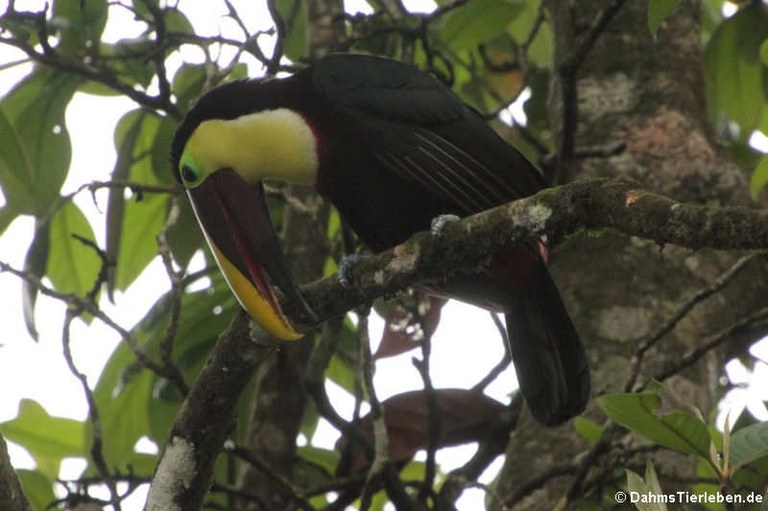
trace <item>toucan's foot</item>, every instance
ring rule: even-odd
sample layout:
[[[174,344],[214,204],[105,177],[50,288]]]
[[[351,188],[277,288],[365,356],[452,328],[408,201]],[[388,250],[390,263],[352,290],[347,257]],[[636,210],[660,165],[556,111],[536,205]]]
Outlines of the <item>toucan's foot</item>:
[[[352,283],[350,277],[350,272],[354,266],[367,257],[357,253],[353,253],[344,257],[339,263],[338,272],[338,280],[342,287],[348,289],[352,287]]]
[[[461,219],[457,215],[451,214],[442,214],[432,219],[430,232],[433,237],[438,239],[442,237],[445,226],[449,223],[458,221]]]

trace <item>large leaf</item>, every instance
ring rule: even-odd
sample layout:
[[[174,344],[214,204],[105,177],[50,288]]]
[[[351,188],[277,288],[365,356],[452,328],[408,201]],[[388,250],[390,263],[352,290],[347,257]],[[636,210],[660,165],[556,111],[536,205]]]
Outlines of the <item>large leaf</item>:
[[[627,469],[627,489],[631,495],[638,494],[641,496],[652,495],[664,496],[664,494],[652,463],[648,462],[645,473],[645,479],[641,478],[637,473]],[[655,501],[645,502],[642,498],[634,503],[638,511],[667,511],[667,507],[665,503]]]
[[[177,99],[177,103],[183,111],[187,111],[191,104],[199,95],[208,78],[208,66],[205,65],[183,64],[178,70],[174,76],[172,83],[173,92]]]
[[[656,412],[663,402],[659,394],[651,392],[641,393],[611,394],[598,397],[597,402],[609,418],[621,425],[633,431],[662,446],[687,454],[694,454],[705,458],[709,457],[710,437],[709,432],[705,424],[698,418],[686,412],[677,411],[661,415]]]
[[[754,200],[756,201],[761,191],[768,183],[768,155],[763,156],[753,172],[750,181],[750,192]]]
[[[308,47],[306,34],[307,30],[307,25],[306,2],[302,0],[276,0],[275,5],[283,20],[286,26],[286,36],[283,42],[283,52],[286,57],[293,61],[298,61],[307,56],[308,51]]]
[[[604,432],[603,426],[585,417],[579,416],[574,418],[572,425],[575,431],[581,436],[591,445],[595,445],[601,439]]]
[[[71,293],[82,296],[93,290],[103,263],[97,254],[95,247],[87,245],[85,241],[94,241],[94,234],[88,221],[78,207],[73,202],[65,202],[55,213],[52,218],[38,221],[33,240],[26,254],[24,268],[26,272],[41,279],[46,275],[51,279],[55,288],[62,293]],[[29,334],[37,340],[36,320],[34,315],[38,289],[25,280],[22,286],[22,298],[24,319]]]
[[[57,49],[65,53],[79,54],[92,51],[98,44],[107,20],[108,0],[55,0],[53,4],[51,26],[57,30],[59,38]]]
[[[33,240],[28,249],[24,262],[24,271],[28,274],[34,276],[38,279],[42,279],[45,273],[48,259],[50,240],[49,234],[50,226],[50,220],[37,221]],[[38,335],[35,318],[35,307],[39,291],[37,287],[26,279],[22,283],[22,307],[25,324],[29,334],[33,339],[38,340]]]
[[[199,249],[203,248],[205,244],[200,228],[188,200],[184,197],[179,203],[179,215],[176,221],[168,231],[168,242],[175,260],[180,267],[186,267],[194,254]]]
[[[114,273],[110,276],[109,285],[110,291],[127,288],[152,260],[157,252],[156,238],[164,225],[168,207],[169,197],[164,194],[149,194],[135,195],[126,201],[126,190],[118,188],[110,190],[107,215],[107,232],[106,253],[115,264]],[[143,110],[135,110],[124,115],[116,127],[115,144],[118,150],[118,156],[112,178],[116,180],[129,180],[136,183],[151,185],[169,185],[171,180],[170,172],[164,179],[161,172],[155,171],[155,164],[161,159],[156,153],[167,155],[168,146],[169,120]]]
[[[101,422],[103,433],[103,454],[108,467],[125,472],[133,464],[133,460],[140,455],[134,449],[136,442],[149,431],[150,423],[148,408],[148,404],[151,398],[151,388],[153,375],[149,370],[139,369],[134,366],[132,371],[126,371],[123,375],[122,386],[108,395],[102,392],[96,393],[97,405],[101,415]],[[94,474],[94,469],[90,466],[89,472]],[[86,438],[90,444],[91,438],[88,434]]]
[[[714,33],[706,49],[706,74],[710,112],[714,120],[720,122],[725,118],[736,122],[740,128],[739,134],[742,139],[747,139],[760,122],[768,97],[768,67],[760,61],[760,48],[768,36],[768,6],[760,2],[753,2],[722,23]]]
[[[139,85],[146,88],[155,76],[155,65],[152,57],[157,50],[154,42],[144,35],[136,38],[126,38],[118,40],[115,44],[111,44],[103,42],[99,44],[99,51],[98,64],[109,72],[113,73],[118,76],[121,82],[132,85]],[[89,94],[111,96],[116,96],[121,94],[113,88],[98,82],[87,82],[79,90]]]
[[[489,40],[503,33],[507,26],[524,10],[524,3],[520,1],[504,0],[473,0],[456,9],[443,17],[443,27],[439,32],[441,39],[455,51],[475,49],[479,44]]]
[[[554,55],[554,39],[551,25],[547,19],[538,26],[538,31],[528,47],[527,58],[529,62],[537,64],[538,66],[550,68],[552,66]],[[508,31],[519,45],[530,38],[532,28],[536,26],[536,20],[540,14],[541,10],[541,0],[523,2],[521,12],[515,16],[508,27]],[[507,56],[507,58],[515,54],[510,52]]]
[[[47,274],[53,283],[56,290],[65,293],[73,293],[82,297],[92,289],[102,266],[100,258],[94,248],[85,244],[82,240],[95,241],[94,234],[88,220],[74,202],[67,202],[54,214],[51,220],[49,234],[49,252],[47,260]]]
[[[737,469],[732,478],[732,482],[735,487],[743,489],[751,489],[757,494],[764,494],[766,486],[766,481],[768,481],[768,455],[761,458],[753,460]]]
[[[224,284],[215,288],[188,294],[183,297],[181,313],[176,335],[175,361],[190,382],[198,374],[220,334],[224,331],[238,305],[228,288]],[[150,426],[151,437],[160,443],[164,441],[181,400],[177,390],[166,380],[156,377],[153,383],[153,420]],[[146,340],[150,353],[158,353],[160,344],[166,337],[168,312],[159,314],[156,321],[152,321],[148,315],[149,322],[142,326],[149,327],[143,330],[142,335]],[[215,279],[220,280],[218,274]]]
[[[507,409],[504,405],[479,392],[461,389],[440,389],[435,391],[435,395],[440,424],[440,433],[436,441],[437,447],[442,447],[486,440],[500,435],[505,438],[504,422],[501,418]],[[418,450],[428,448],[430,432],[430,409],[426,392],[422,390],[395,395],[383,402],[385,421],[388,436],[390,460],[405,461],[411,458]],[[341,468],[341,473],[355,472],[365,467],[369,461],[362,446],[355,442],[350,442],[348,438],[342,437],[337,444],[337,448],[344,449],[351,448],[349,455],[342,458],[349,465]],[[360,428],[373,446],[373,421],[370,414],[361,419]],[[501,441],[498,448],[503,449],[505,441]]]
[[[8,205],[3,209],[16,214],[35,211],[36,207],[34,176],[35,172],[29,159],[26,144],[0,104],[0,139],[3,143],[0,147],[0,186],[3,192]],[[2,230],[9,224],[13,217],[9,217]]]
[[[337,333],[336,348],[336,352],[332,358],[325,374],[326,377],[352,394],[354,393],[355,383],[355,376],[357,355],[356,351],[357,341],[356,327],[348,317],[345,317]]]
[[[125,469],[132,459],[138,456],[134,449],[137,441],[149,431],[150,425],[148,411],[151,399],[152,374],[147,370],[140,369],[128,347],[123,343],[117,348],[108,362],[95,389],[95,396],[101,415],[105,446],[104,453],[108,466]],[[91,465],[88,472],[95,473],[95,468]]]
[[[768,421],[747,426],[738,430],[732,434],[729,455],[729,463],[735,469],[763,457],[768,456]]]
[[[50,416],[40,404],[30,399],[21,400],[17,417],[1,425],[3,433],[7,439],[20,445],[26,449],[34,459],[37,465],[37,470],[53,481],[58,477],[60,463],[63,458],[70,457],[86,457],[88,450],[84,441],[85,433],[89,428],[89,424],[70,419]]]
[[[49,213],[57,202],[60,189],[66,177],[71,157],[71,145],[64,117],[65,110],[81,80],[76,76],[36,67],[33,72],[15,86],[0,102],[0,185],[8,203],[6,207],[16,214],[26,213],[42,217]]]
[[[53,489],[53,483],[54,479],[49,478],[41,472],[36,470],[17,469],[16,471],[22,486],[25,495],[35,510],[42,510],[51,509],[51,505],[56,499]]]
[[[421,317],[416,317],[399,304],[390,308],[385,317],[385,326],[378,349],[373,355],[373,360],[396,356],[421,346],[420,341],[425,338],[430,338],[438,327],[441,316],[441,311],[447,300],[441,297],[425,296],[423,302],[420,298],[418,308],[426,308]]]
[[[104,424],[111,424],[107,440],[111,443],[108,454],[110,460],[121,463],[133,456],[135,443],[142,435],[148,435],[158,443],[164,442],[170,424],[180,401],[177,394],[164,392],[163,382],[153,374],[139,366],[130,350],[125,344],[120,344],[108,361],[93,392],[102,412]],[[230,318],[236,302],[219,275],[211,278],[217,283],[216,287],[183,295],[181,314],[177,330],[176,353],[176,363],[190,379],[196,375],[210,349]],[[158,359],[160,343],[166,338],[171,304],[170,294],[166,294],[159,299],[131,331],[137,343],[154,359]]]

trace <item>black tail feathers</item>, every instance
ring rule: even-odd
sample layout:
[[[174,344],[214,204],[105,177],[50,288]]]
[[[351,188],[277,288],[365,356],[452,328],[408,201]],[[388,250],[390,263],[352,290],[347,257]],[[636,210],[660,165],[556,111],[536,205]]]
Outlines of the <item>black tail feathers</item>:
[[[537,274],[537,281],[524,293],[516,294],[511,305],[506,311],[506,321],[510,339],[512,359],[517,373],[521,391],[536,419],[546,425],[555,426],[582,412],[588,400],[590,391],[590,379],[587,358],[579,337],[563,304],[558,290],[543,262]]]

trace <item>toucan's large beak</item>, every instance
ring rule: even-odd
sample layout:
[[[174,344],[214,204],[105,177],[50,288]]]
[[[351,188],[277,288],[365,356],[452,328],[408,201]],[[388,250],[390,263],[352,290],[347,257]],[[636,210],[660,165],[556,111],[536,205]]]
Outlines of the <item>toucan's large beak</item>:
[[[287,299],[300,305],[311,319],[314,315],[304,300],[291,276],[269,216],[262,183],[255,188],[249,185],[231,169],[223,169],[212,174],[197,187],[187,192],[199,223],[221,270],[231,289],[241,304],[257,323],[275,337],[285,340],[294,340],[303,336],[290,325],[269,285],[271,281],[282,291]]]

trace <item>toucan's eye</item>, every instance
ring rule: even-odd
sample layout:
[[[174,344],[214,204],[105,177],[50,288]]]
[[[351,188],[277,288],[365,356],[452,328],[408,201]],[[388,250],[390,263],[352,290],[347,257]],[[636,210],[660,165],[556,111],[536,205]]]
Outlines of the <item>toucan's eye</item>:
[[[183,165],[181,168],[181,176],[183,181],[186,186],[192,186],[196,185],[199,178],[200,177],[198,172],[194,170],[191,166],[187,165]]]

